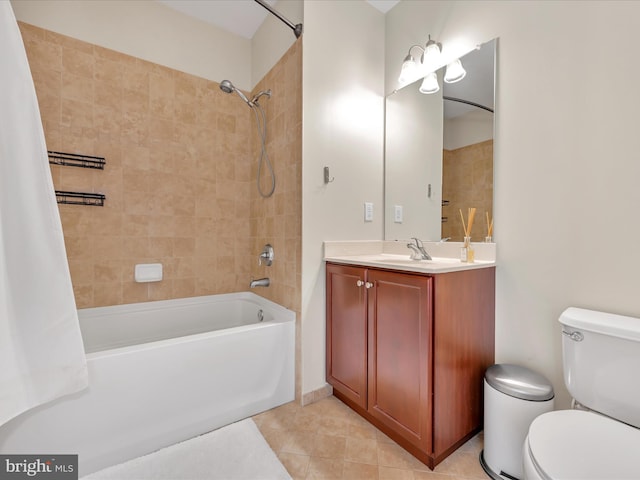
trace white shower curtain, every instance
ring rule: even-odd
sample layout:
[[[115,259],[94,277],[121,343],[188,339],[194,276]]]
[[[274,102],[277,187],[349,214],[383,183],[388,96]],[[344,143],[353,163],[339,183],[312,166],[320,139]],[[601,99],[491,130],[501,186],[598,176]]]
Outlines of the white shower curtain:
[[[61,224],[54,193],[37,99],[21,35],[9,1],[0,1],[0,425],[29,409],[64,395],[78,391],[87,386],[87,369],[65,250]]]

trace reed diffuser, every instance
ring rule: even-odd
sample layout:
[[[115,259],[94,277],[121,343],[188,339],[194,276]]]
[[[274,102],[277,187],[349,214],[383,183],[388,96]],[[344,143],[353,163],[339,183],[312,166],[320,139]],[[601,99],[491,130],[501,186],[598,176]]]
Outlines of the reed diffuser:
[[[492,241],[493,220],[494,219],[490,219],[489,212],[486,212],[487,231],[487,235],[485,238],[485,242],[487,243],[491,243]]]
[[[462,222],[464,233],[464,241],[463,246],[461,249],[461,254],[460,258],[462,262],[466,262],[470,263],[474,262],[474,251],[471,245],[471,231],[473,224],[475,216],[476,208],[468,208],[468,217],[466,223],[461,209],[459,210]]]

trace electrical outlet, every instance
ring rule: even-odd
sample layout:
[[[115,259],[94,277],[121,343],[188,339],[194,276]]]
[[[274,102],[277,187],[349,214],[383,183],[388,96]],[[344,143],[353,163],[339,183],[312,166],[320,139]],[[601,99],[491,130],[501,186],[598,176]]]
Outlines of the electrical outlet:
[[[373,208],[373,203],[369,202],[365,202],[364,205],[364,221],[369,222],[373,221],[373,217],[374,213]]]
[[[399,205],[395,205],[394,208],[394,222],[397,223],[402,223],[403,221],[403,206]]]

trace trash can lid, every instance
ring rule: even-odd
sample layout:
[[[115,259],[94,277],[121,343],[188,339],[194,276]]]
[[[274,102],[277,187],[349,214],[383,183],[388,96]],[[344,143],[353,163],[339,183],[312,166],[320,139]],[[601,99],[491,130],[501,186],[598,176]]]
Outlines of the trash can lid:
[[[521,366],[509,364],[496,364],[487,369],[485,375],[485,379],[489,385],[500,392],[513,397],[525,400],[534,401],[546,401],[552,399],[554,396],[553,388],[550,382],[544,376],[529,369]]]

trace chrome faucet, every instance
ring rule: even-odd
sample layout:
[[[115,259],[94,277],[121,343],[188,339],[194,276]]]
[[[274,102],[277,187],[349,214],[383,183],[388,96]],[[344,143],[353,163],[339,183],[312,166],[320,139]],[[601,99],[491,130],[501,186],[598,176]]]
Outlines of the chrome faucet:
[[[408,243],[407,246],[412,252],[410,258],[413,260],[432,260],[432,257],[427,253],[421,240],[416,237],[412,237],[415,243]]]
[[[260,279],[252,280],[250,283],[250,288],[259,287],[268,287],[270,284],[270,279],[268,278],[262,278]]]

